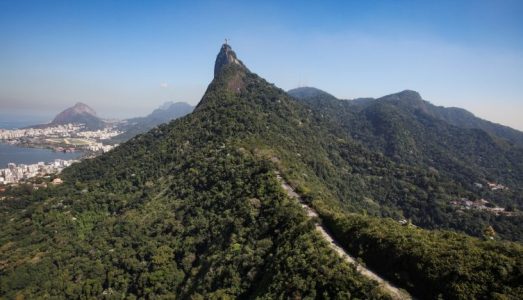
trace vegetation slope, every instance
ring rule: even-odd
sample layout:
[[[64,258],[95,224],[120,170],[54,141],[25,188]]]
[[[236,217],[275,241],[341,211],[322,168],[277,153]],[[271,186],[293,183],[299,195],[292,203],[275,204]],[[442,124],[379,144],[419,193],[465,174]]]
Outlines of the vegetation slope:
[[[0,295],[10,298],[23,295],[32,298],[259,298],[264,299],[287,298],[352,299],[387,298],[377,286],[361,276],[329,249],[299,206],[287,197],[275,177],[276,170],[317,210],[325,225],[351,253],[376,270],[421,298],[516,298],[522,293],[523,251],[521,244],[495,240],[484,240],[446,231],[429,231],[418,227],[404,226],[387,217],[398,218],[408,213],[435,209],[439,203],[464,191],[455,181],[419,166],[395,160],[356,141],[331,119],[292,99],[284,92],[246,69],[227,48],[223,48],[217,74],[193,113],[134,138],[109,153],[66,169],[63,174],[64,185],[23,195],[19,188],[9,191],[16,198],[1,203],[0,234]],[[410,212],[403,204],[409,202]]]

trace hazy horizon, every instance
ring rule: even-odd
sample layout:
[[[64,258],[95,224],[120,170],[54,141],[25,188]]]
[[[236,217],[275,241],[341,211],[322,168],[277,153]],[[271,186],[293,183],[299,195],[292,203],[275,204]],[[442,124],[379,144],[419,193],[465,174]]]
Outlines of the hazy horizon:
[[[0,66],[0,118],[31,116],[48,119],[77,102],[85,102],[105,118],[123,118],[143,116],[167,101],[184,102],[196,105],[212,79],[214,60],[226,36],[242,61],[253,71],[285,90],[303,86],[312,86],[326,91],[339,98],[378,97],[408,89],[419,91],[422,97],[435,105],[461,107],[484,119],[523,130],[523,84],[523,21],[519,16],[523,14],[523,3],[516,1],[440,1],[436,3],[420,3],[413,1],[383,1],[375,3],[347,3],[343,1],[329,1],[305,5],[295,1],[282,3],[270,1],[255,4],[231,1],[216,3],[205,1],[200,3],[159,1],[155,3],[98,1],[80,2],[57,1],[41,2],[26,1],[21,3],[0,3]]]

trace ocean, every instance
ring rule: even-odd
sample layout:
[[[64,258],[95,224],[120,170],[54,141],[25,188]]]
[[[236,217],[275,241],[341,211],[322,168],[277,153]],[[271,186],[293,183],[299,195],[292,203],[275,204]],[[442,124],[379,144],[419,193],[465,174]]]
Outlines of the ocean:
[[[0,115],[0,129],[15,129],[22,128],[34,125],[47,123],[49,121],[43,121],[46,119],[38,118],[21,118],[14,120],[7,119]]]

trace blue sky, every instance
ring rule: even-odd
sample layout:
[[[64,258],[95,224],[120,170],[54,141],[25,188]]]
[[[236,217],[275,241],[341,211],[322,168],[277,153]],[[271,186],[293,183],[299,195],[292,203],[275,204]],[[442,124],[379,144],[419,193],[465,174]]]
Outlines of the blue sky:
[[[327,91],[340,98],[377,97],[407,89],[417,90],[426,99],[438,105],[463,107],[487,119],[523,130],[523,1],[514,0],[468,1],[258,1],[95,1],[0,1],[0,117],[30,115],[50,118],[57,112],[79,101],[87,103],[105,117],[124,117],[144,115],[166,101],[185,101],[196,105],[212,78],[214,60],[224,38],[228,37],[233,48],[251,70],[286,90],[299,86],[314,86]]]

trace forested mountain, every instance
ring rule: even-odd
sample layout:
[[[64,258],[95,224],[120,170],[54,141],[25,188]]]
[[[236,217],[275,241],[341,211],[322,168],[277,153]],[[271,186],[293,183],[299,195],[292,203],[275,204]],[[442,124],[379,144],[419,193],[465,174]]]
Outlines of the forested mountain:
[[[449,124],[464,128],[470,128],[481,129],[490,134],[506,140],[512,144],[523,147],[523,132],[513,129],[509,127],[487,121],[477,117],[465,109],[453,107],[446,107],[436,106],[422,99],[418,93],[411,91],[403,91],[405,92],[389,95],[381,98],[378,100],[384,100],[395,103],[397,105],[414,108],[420,110],[429,115],[437,119],[444,121]]]
[[[494,123],[477,117],[469,111],[461,108],[436,106],[427,101],[423,100],[418,92],[406,90],[402,92],[385,96],[379,99],[369,98],[361,98],[345,100],[344,105],[358,105],[363,106],[374,102],[374,100],[384,100],[407,109],[417,109],[437,119],[444,121],[449,124],[462,128],[481,129],[490,134],[507,141],[512,144],[523,147],[523,132],[514,129],[503,125]],[[330,94],[317,88],[309,87],[301,87],[287,91],[290,95],[299,100],[308,102],[316,105],[321,104],[321,101],[340,100]]]
[[[126,141],[139,134],[146,132],[159,125],[189,114],[195,108],[186,102],[168,102],[156,109],[147,116],[128,119],[122,124],[118,128],[124,132],[111,140],[118,143]]]
[[[305,100],[312,101],[316,102],[317,100],[318,102],[322,101],[338,100],[336,97],[322,90],[312,87],[301,87],[299,88],[292,89],[287,92],[287,93],[293,97],[300,100]]]
[[[426,173],[423,178],[425,189],[415,197],[417,201],[407,200],[410,196],[399,193],[390,193],[395,189],[387,189],[369,198],[380,199],[384,203],[394,202],[394,206],[400,206],[404,216],[411,218],[415,224],[430,228],[444,227],[458,229],[474,235],[481,235],[482,227],[491,224],[503,237],[523,241],[522,216],[520,212],[523,208],[523,148],[516,146],[502,138],[476,128],[461,128],[435,117],[433,113],[437,108],[421,98],[417,92],[405,91],[380,98],[353,102],[325,96],[326,92],[311,94],[307,97],[302,97],[292,89],[289,93],[312,108],[335,128],[362,146],[382,155],[396,164],[403,165],[422,170]],[[506,208],[509,212],[498,214],[485,209],[470,210],[458,205],[451,205],[460,199],[476,200],[487,199],[489,205]],[[489,183],[502,183],[503,189],[489,188]],[[420,208],[421,199],[425,199],[427,207]],[[429,186],[433,193],[426,193]],[[440,194],[434,198],[433,194]]]
[[[376,142],[368,143],[353,136],[349,129],[351,119],[337,107],[345,107],[332,98],[332,109],[320,109],[294,100],[286,93],[248,70],[228,45],[223,45],[215,63],[215,76],[194,112],[132,139],[108,153],[72,166],[62,173],[65,184],[44,190],[32,191],[16,188],[7,191],[7,200],[0,202],[0,296],[36,298],[172,298],[213,299],[241,298],[280,299],[376,299],[389,297],[378,285],[358,273],[355,267],[340,259],[315,230],[302,208],[283,191],[276,177],[276,171],[292,185],[346,249],[389,279],[422,299],[516,298],[523,293],[523,247],[518,243],[503,241],[492,230],[484,232],[485,227],[492,224],[503,238],[520,238],[516,227],[512,233],[507,227],[516,225],[487,217],[481,212],[458,210],[448,204],[454,198],[477,195],[453,176],[449,168],[430,167],[408,156],[411,144],[404,145],[400,135],[390,143],[372,128],[378,126],[379,108],[375,109],[377,116],[368,132]],[[429,231],[419,227],[452,228],[480,236],[476,238],[449,231]],[[487,144],[512,153],[514,160],[518,151],[490,138]],[[400,122],[423,122],[408,120],[403,112],[385,106]],[[463,138],[485,137],[481,131],[467,130]],[[496,166],[477,162],[479,174]],[[518,187],[508,181],[518,175],[506,176],[510,189],[501,193],[511,193]],[[409,216],[415,225],[401,225],[397,220]],[[423,157],[428,150],[420,146],[414,154]],[[405,140],[415,146],[418,136],[412,135]],[[353,115],[364,114],[362,108]]]
[[[235,54],[225,45],[220,53],[226,60],[216,64],[217,73],[195,112],[136,137],[107,154],[78,164],[63,173],[65,184],[54,189],[37,191],[33,195],[1,202],[2,214],[0,221],[1,268],[0,294],[9,298],[24,294],[27,298],[63,297],[108,298],[165,298],[220,299],[229,297],[273,299],[278,298],[386,298],[374,283],[364,278],[329,249],[296,203],[288,199],[277,182],[270,162],[259,158],[249,149],[242,147],[242,143],[272,119],[283,122],[296,104],[288,100],[284,92],[276,89],[229,58]],[[284,100],[280,108],[271,113],[271,108],[278,108],[277,98]]]

